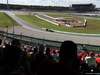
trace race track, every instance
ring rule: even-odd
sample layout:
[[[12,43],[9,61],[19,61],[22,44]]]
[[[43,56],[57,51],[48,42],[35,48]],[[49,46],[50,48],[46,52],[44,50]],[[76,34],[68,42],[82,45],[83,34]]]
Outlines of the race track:
[[[35,37],[46,39],[51,40],[62,41],[67,40],[71,40],[75,42],[75,43],[86,44],[96,45],[100,45],[100,36],[92,35],[81,35],[77,34],[79,35],[75,34],[73,35],[72,33],[68,34],[70,33],[55,32],[49,32],[45,31],[45,29],[40,28],[33,25],[15,16],[16,13],[11,11],[4,11],[17,22],[23,26],[15,26],[14,28],[15,32],[14,30],[15,34],[21,34],[22,33],[24,35]],[[13,29],[9,29],[8,32],[11,33],[12,33]],[[15,12],[19,12],[21,11],[17,11]]]

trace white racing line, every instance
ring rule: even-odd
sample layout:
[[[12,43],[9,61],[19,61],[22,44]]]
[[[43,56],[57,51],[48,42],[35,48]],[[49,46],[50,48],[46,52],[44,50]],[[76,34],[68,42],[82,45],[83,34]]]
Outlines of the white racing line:
[[[43,14],[43,15],[52,19],[58,19],[44,14]]]
[[[41,19],[51,23],[55,25],[59,25],[58,24],[51,21],[38,16],[39,15],[34,15],[37,17]]]

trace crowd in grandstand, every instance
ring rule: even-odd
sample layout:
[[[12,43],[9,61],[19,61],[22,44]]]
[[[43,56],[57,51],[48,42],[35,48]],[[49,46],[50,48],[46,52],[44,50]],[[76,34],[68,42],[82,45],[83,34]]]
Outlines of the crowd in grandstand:
[[[95,73],[95,74],[100,72],[100,54],[94,54],[92,51],[88,53],[89,54],[83,52],[78,54],[77,51],[77,45],[72,41],[64,41],[61,45],[59,50],[51,50],[51,48],[47,47],[47,49],[44,45],[32,46],[25,46],[21,41],[17,39],[12,39],[14,40],[10,43],[9,41],[3,42],[5,41],[0,39],[0,75],[69,75],[87,75],[91,73]]]

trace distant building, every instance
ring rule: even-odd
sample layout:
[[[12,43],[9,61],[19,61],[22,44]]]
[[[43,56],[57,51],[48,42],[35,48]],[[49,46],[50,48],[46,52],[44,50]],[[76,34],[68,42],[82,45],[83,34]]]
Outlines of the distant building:
[[[94,11],[95,9],[95,4],[94,6],[91,2],[90,4],[72,4],[71,9],[71,10],[76,11]]]

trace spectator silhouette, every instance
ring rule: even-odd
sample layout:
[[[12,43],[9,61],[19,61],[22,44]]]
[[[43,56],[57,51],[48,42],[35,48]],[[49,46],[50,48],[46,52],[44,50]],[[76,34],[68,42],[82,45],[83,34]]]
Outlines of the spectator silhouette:
[[[36,48],[34,48],[34,54],[38,52],[38,49]]]
[[[30,56],[30,61],[31,59],[30,64],[31,65],[32,65],[34,61],[34,56],[38,51],[38,49],[37,48],[33,48],[35,49],[31,52],[33,52]]]
[[[69,71],[68,74],[70,71],[70,75],[80,75],[80,73],[76,71],[80,70],[79,69],[79,62],[77,54],[77,45],[72,41],[64,41],[61,46],[60,48],[59,57],[60,55],[59,63],[64,66],[66,66],[66,68],[70,70]],[[78,64],[77,65],[77,63],[78,63]],[[76,64],[76,65],[75,66],[75,64]],[[73,70],[72,71],[72,69],[73,69]]]
[[[44,45],[40,45],[39,48],[39,52],[34,55],[33,63],[31,67],[32,72],[35,74],[36,74],[40,64],[41,64],[42,61],[48,58],[43,52],[44,52]]]
[[[85,59],[84,52],[81,53],[82,57],[82,59],[85,63]]]
[[[77,59],[77,47],[75,43],[71,41],[64,41],[61,46],[60,49],[60,50],[59,54],[60,58],[58,63],[55,63],[51,62],[53,63],[49,62],[51,63],[47,62],[42,66],[41,67],[38,71],[38,74],[36,75],[43,75],[41,74],[46,75],[83,75],[81,73],[73,70],[72,69],[71,67],[73,62],[75,59],[76,57]]]
[[[99,53],[98,58],[96,58],[96,61],[97,65],[95,70],[97,70],[95,71],[100,73],[100,55]]]
[[[22,49],[23,49],[23,45],[21,41],[17,39],[13,39],[11,43],[13,45],[15,45],[21,48]]]
[[[48,56],[49,60],[54,61],[53,57],[54,56],[50,55],[50,48],[46,48],[46,55]]]
[[[20,67],[22,63],[23,55],[22,51],[19,47],[11,45],[12,46],[10,46],[6,48],[4,54],[3,52],[3,57],[4,61],[2,62],[4,62],[1,70],[3,72],[0,74],[7,75],[20,75],[21,74],[26,75],[26,73],[20,71],[19,68]]]
[[[52,55],[55,62],[57,62],[57,55],[54,49]]]
[[[21,43],[22,42],[17,39],[13,39],[15,40],[12,40],[11,44],[14,45],[19,46],[20,48]]]
[[[76,59],[74,59],[74,60],[71,67],[73,70],[81,72],[80,71],[80,64],[81,66],[80,62],[81,62],[79,58],[78,59],[78,55]]]
[[[33,75],[31,71],[29,69],[27,65],[27,63],[25,59],[25,57],[23,53],[22,49],[17,46],[13,45],[11,45],[7,47],[4,52],[2,58],[3,58],[3,62],[2,60],[3,64],[0,68],[0,75],[3,75],[1,74],[6,75]],[[23,72],[21,68],[21,67],[23,67]]]
[[[96,57],[95,59],[94,54],[91,50],[91,52],[89,52],[89,57],[87,57],[85,58],[86,62],[91,69],[94,69],[96,65]]]

